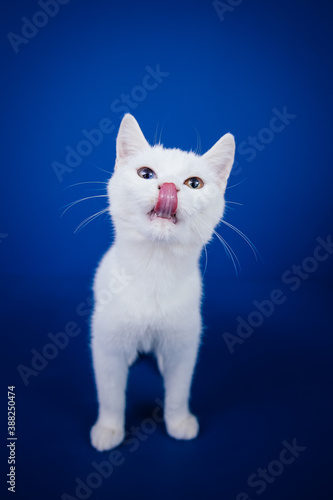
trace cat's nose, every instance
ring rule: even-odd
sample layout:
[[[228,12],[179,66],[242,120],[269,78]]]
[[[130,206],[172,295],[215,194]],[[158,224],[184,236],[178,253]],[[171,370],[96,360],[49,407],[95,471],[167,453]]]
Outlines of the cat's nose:
[[[177,188],[174,183],[168,183],[166,182],[159,186],[159,193],[157,202],[154,210],[157,215],[165,218],[169,218],[176,213],[178,202],[177,192]]]
[[[162,186],[166,185],[170,185],[172,184],[175,188],[177,192],[181,190],[173,183],[169,183],[165,182],[165,183],[158,185],[158,189],[160,190]]]

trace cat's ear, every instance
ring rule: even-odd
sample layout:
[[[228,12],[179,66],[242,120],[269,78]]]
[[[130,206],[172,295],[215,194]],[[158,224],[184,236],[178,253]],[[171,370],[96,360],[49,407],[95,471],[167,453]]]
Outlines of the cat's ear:
[[[213,168],[217,171],[220,180],[222,185],[226,185],[234,161],[235,151],[235,141],[233,135],[228,133],[223,136],[215,143],[213,147],[204,154],[202,158]]]
[[[128,113],[123,118],[121,122],[117,138],[116,148],[117,154],[117,163],[120,162],[120,163],[130,157],[135,155],[140,152],[150,147],[144,136],[136,120],[132,115]]]

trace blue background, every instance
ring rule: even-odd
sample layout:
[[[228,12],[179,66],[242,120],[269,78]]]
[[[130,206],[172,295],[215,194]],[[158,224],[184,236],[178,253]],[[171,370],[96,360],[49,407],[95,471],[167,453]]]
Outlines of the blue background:
[[[1,136],[0,227],[2,367],[2,429],[6,429],[6,385],[16,385],[17,419],[17,499],[56,499],[66,492],[75,497],[75,478],[85,479],[94,469],[91,463],[108,459],[89,445],[89,430],[95,419],[97,406],[88,342],[88,328],[90,285],[96,263],[113,239],[108,217],[103,215],[74,234],[81,221],[107,206],[105,197],[82,201],[59,217],[67,204],[80,198],[103,194],[103,184],[72,184],[107,180],[114,166],[116,133],[124,111],[112,111],[110,106],[124,94],[136,95],[134,88],[141,85],[149,67],[169,74],[140,101],[132,98],[132,111],[150,142],[161,133],[164,146],[195,150],[199,139],[203,153],[228,130],[234,134],[239,148],[226,199],[243,205],[230,204],[225,219],[246,233],[257,247],[263,260],[256,261],[248,245],[233,231],[223,225],[218,230],[238,255],[241,267],[238,277],[219,240],[209,244],[203,311],[206,328],[193,385],[192,408],[201,421],[201,434],[194,442],[177,442],[168,437],[162,423],[132,453],[128,446],[119,447],[125,461],[91,493],[91,498],[204,498],[233,500],[243,491],[252,499],[259,495],[246,483],[249,476],[279,457],[283,439],[307,447],[259,496],[271,500],[329,498],[333,492],[330,478],[332,467],[332,256],[324,262],[294,291],[280,279],[284,273],[313,255],[318,236],[326,240],[332,231],[332,171],[331,162],[332,100],[332,4],[327,2],[245,0],[219,16],[211,1],[118,2],[73,0],[59,7],[59,12],[15,52],[6,35],[11,32],[21,35],[24,15],[30,20],[41,8],[35,1],[2,2],[1,29]],[[143,359],[132,368],[128,388],[127,431],[151,417],[157,398],[163,398],[162,382],[152,359]],[[29,377],[27,387],[16,369],[19,364],[31,367],[32,348],[40,352],[49,341],[48,333],[62,332],[69,321],[75,322],[81,331],[44,369]],[[230,353],[223,336],[226,331],[235,335],[239,315],[245,320],[256,308],[252,301],[268,299],[275,288],[283,291],[285,301]],[[95,129],[103,118],[110,118],[115,128],[70,172],[65,172],[61,183],[52,166],[54,162],[65,163],[66,147],[76,148],[85,130]],[[296,116],[279,132],[266,132],[275,110],[282,110]],[[6,497],[7,450],[2,439],[1,499]],[[244,151],[252,137],[270,138],[254,155]]]

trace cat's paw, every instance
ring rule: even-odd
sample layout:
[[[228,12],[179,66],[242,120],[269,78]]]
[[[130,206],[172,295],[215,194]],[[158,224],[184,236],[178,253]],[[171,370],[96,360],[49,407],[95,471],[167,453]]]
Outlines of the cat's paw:
[[[166,426],[168,434],[172,437],[176,439],[189,440],[196,438],[198,434],[199,430],[199,424],[197,419],[193,414],[189,414],[184,418],[177,421],[171,420],[173,421],[166,421]]]
[[[114,427],[107,427],[97,422],[91,429],[90,435],[91,441],[92,446],[96,448],[99,451],[104,451],[109,450],[117,446],[124,440],[125,434],[124,429],[121,427],[118,428]]]

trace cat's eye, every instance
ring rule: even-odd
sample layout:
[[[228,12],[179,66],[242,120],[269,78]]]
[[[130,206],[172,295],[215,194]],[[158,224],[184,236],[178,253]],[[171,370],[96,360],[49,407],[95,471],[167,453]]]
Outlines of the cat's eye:
[[[197,177],[191,177],[184,182],[184,184],[193,189],[201,189],[204,185],[203,181],[199,178]]]
[[[147,167],[142,167],[138,169],[137,172],[140,177],[144,179],[153,179],[157,177],[154,171],[151,169]]]

